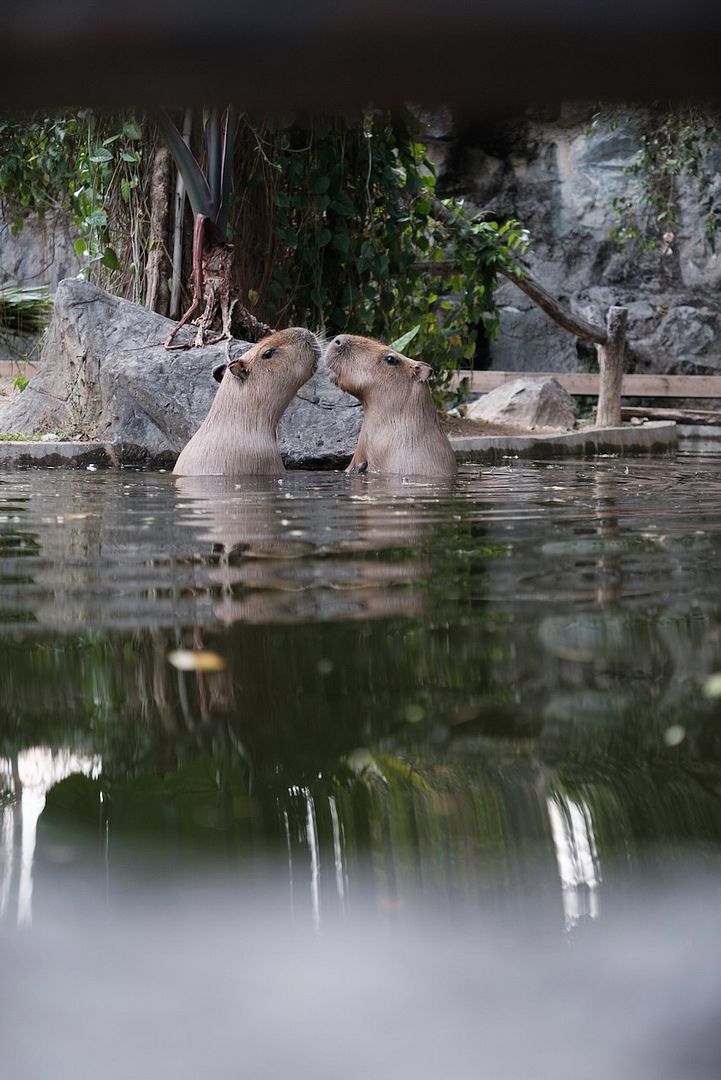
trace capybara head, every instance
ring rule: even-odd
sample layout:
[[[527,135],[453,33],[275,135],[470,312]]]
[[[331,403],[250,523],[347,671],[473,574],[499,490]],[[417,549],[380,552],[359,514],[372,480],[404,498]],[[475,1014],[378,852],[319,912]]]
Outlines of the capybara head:
[[[315,335],[306,328],[291,327],[274,333],[260,341],[245,353],[226,364],[219,365],[212,371],[216,381],[231,380],[229,385],[250,394],[260,402],[275,401],[284,410],[296,392],[315,372],[321,351]]]
[[[353,335],[339,335],[326,346],[325,358],[333,379],[340,389],[357,397],[363,402],[371,392],[374,397],[395,399],[399,396],[405,396],[428,381],[433,369],[426,363],[413,360],[375,340]]]

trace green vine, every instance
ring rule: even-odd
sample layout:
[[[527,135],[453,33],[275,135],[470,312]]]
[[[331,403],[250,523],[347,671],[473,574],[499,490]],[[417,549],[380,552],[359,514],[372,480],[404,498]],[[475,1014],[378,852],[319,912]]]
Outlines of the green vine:
[[[418,328],[412,341],[413,354],[425,358],[441,373],[468,364],[475,354],[478,335],[493,336],[499,323],[494,298],[497,270],[526,248],[527,234],[518,222],[473,221],[459,205],[436,200],[436,179],[413,115],[370,109],[363,114],[321,118],[282,115],[259,125],[242,118],[236,141],[230,236],[234,243],[238,277],[245,304],[260,318],[271,325],[303,324],[330,332],[349,331],[392,341]],[[85,111],[16,122],[0,121],[0,195],[6,219],[19,229],[26,213],[59,209],[69,214],[78,232],[76,248],[91,279],[130,299],[140,300],[146,252],[148,211],[145,205],[156,133],[150,120],[140,124],[133,116]],[[196,121],[194,151],[202,162],[200,126]]]
[[[627,113],[620,109],[602,113],[598,116],[612,127],[624,122],[638,141],[638,155],[625,171],[632,180],[628,192],[613,199],[612,204],[618,220],[611,237],[621,242],[635,241],[646,251],[670,252],[681,226],[681,183],[686,182],[695,193],[704,225],[705,236],[713,251],[716,235],[721,227],[721,186],[718,181],[719,159],[721,152],[721,127],[718,116],[710,111],[694,105],[670,107],[660,102],[646,110]]]
[[[131,276],[141,276],[140,251],[137,242],[137,223],[144,215],[142,203],[143,135],[137,120],[131,115],[103,115],[86,110],[51,117],[37,116],[22,120],[0,120],[0,202],[5,220],[15,234],[21,230],[29,213],[43,214],[56,210],[68,215],[77,233],[74,245],[87,277],[111,288],[120,284],[122,263]]]
[[[265,320],[277,324],[292,321],[326,328],[329,332],[350,331],[390,341],[417,327],[413,350],[442,370],[458,368],[474,357],[478,331],[491,337],[499,327],[494,295],[498,263],[525,248],[528,236],[518,222],[475,222],[457,213],[450,227],[434,213],[436,175],[412,117],[374,110],[356,118],[310,119],[283,117],[260,128],[248,126],[245,152],[246,172],[237,187],[241,191],[261,190],[272,211],[266,229],[256,242],[257,280],[265,283],[248,291],[247,300],[258,305]],[[235,240],[242,246],[250,221],[241,213],[236,217]],[[257,206],[252,200],[253,221],[257,221]]]

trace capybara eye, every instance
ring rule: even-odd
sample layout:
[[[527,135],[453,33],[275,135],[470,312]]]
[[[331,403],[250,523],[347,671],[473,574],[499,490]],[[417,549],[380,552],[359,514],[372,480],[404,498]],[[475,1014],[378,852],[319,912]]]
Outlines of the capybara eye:
[[[338,346],[340,346],[343,344],[342,339],[341,337],[335,339],[334,344]]]
[[[398,357],[392,354],[386,354],[383,358],[385,363],[391,366],[397,366],[399,362]]]
[[[275,349],[273,348],[267,348],[261,355],[261,359],[269,359],[274,355]]]

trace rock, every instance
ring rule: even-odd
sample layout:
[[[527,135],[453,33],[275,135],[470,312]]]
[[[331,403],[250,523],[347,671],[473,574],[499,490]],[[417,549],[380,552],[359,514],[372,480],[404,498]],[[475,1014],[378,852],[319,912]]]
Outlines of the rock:
[[[0,210],[0,285],[48,286],[53,291],[61,279],[76,275],[80,272],[81,264],[72,244],[78,233],[65,215],[58,211],[49,210],[42,216],[30,213],[25,217],[23,227],[14,232],[9,222],[4,219]]]
[[[83,432],[115,447],[118,462],[169,467],[207,414],[218,386],[211,376],[213,367],[226,359],[225,344],[169,352],[161,346],[173,322],[139,306],[113,296],[82,280],[68,279],[58,285],[53,319],[37,373],[23,392],[0,408],[0,431],[29,434],[56,431],[65,437]],[[361,411],[355,399],[341,393],[329,381],[326,371],[320,371],[301,391],[282,420],[281,451],[291,467],[334,467],[347,461],[352,454],[361,423]],[[232,342],[232,357],[250,348],[248,342]]]
[[[362,421],[362,409],[356,399],[338,389],[330,380],[327,368],[321,365],[315,375],[301,388],[281,419],[278,431],[278,440],[281,453],[287,468],[340,468],[347,464],[354,451]]]
[[[576,406],[574,398],[562,388],[555,379],[528,379],[520,378],[496,388],[469,406],[466,415],[470,419],[524,427],[531,429],[541,427],[567,430],[573,427],[576,419]]]

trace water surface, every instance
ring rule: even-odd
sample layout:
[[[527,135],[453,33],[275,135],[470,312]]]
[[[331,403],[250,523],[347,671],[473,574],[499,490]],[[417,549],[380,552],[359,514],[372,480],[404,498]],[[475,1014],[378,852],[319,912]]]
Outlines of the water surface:
[[[605,862],[623,856],[624,873],[657,860],[667,867],[677,845],[716,854],[721,836],[719,702],[703,694],[708,678],[721,669],[721,464],[715,459],[464,468],[455,485],[296,472],[280,480],[177,479],[168,474],[17,471],[0,477],[0,630],[3,658],[0,694],[6,850],[14,850],[23,799],[46,800],[40,833],[78,825],[132,842],[138,830],[154,835],[164,852],[212,848],[230,860],[255,851],[286,861],[299,891],[318,913],[322,893],[334,908],[346,902],[355,866],[369,863],[386,898],[429,887],[473,897],[520,883],[555,890],[567,921],[600,907]],[[226,665],[218,672],[178,671],[167,658],[178,649],[214,651]],[[5,915],[18,900],[5,858]]]
[[[2,816],[0,919],[6,927],[33,924],[33,935],[52,925],[64,903],[108,905],[127,933],[128,873],[162,882],[172,897],[223,874],[223,905],[254,883],[278,918],[317,932],[351,921],[433,911],[439,933],[452,933],[458,919],[512,918],[514,929],[562,941],[632,910],[650,911],[667,889],[717,881],[721,848],[721,706],[713,678],[721,669],[721,459],[680,457],[675,460],[463,467],[456,483],[408,482],[318,473],[292,473],[280,480],[225,481],[128,472],[7,472],[0,475],[0,812]],[[179,651],[210,658],[210,670],[182,670],[169,659]],[[715,901],[701,904],[715,928]],[[705,1076],[708,1058],[685,1075]]]

